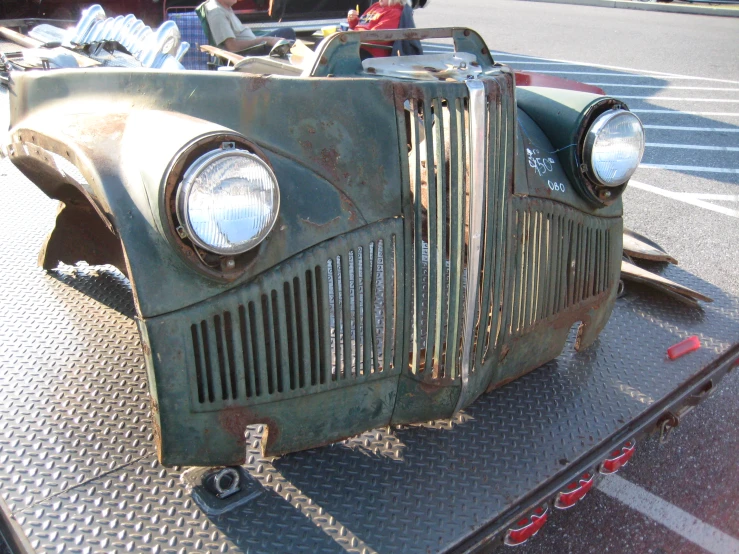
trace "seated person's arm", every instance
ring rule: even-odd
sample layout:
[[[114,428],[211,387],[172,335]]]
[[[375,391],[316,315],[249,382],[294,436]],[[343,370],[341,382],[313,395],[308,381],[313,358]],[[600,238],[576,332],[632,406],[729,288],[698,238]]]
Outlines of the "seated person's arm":
[[[254,46],[266,43],[269,47],[273,47],[278,41],[283,40],[278,37],[263,36],[265,37],[258,37],[254,39],[240,39],[233,37],[226,38],[222,43],[219,43],[219,47],[232,52],[238,52]]]

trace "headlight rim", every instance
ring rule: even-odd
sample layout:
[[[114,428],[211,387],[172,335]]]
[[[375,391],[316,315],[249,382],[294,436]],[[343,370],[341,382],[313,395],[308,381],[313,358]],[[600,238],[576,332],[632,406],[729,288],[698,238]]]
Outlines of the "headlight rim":
[[[212,280],[223,283],[231,283],[240,279],[262,254],[268,241],[262,241],[259,245],[243,254],[232,256],[222,256],[202,251],[182,232],[176,211],[176,194],[183,175],[194,161],[209,151],[219,149],[223,143],[233,142],[237,148],[250,152],[260,158],[274,172],[271,160],[260,147],[242,135],[231,130],[222,129],[201,134],[184,143],[170,161],[162,177],[159,195],[159,210],[161,225],[160,231],[171,245],[176,255],[189,267],[197,273]]]
[[[587,176],[597,187],[605,187],[612,190],[625,186],[632,177],[643,157],[645,146],[645,138],[643,130],[643,125],[639,117],[623,105],[613,107],[600,113],[595,117],[585,133],[582,150],[582,159],[587,168]],[[641,150],[639,154],[639,161],[629,175],[623,181],[616,183],[608,183],[602,180],[595,169],[592,159],[593,149],[600,132],[614,119],[626,115],[628,115],[636,120],[641,128]]]
[[[175,192],[175,203],[177,219],[183,227],[187,238],[196,246],[210,253],[218,256],[233,257],[248,253],[258,247],[263,242],[273,229],[279,215],[281,198],[278,180],[269,164],[263,158],[248,150],[234,147],[230,148],[219,148],[211,150],[202,154],[189,164],[179,183]],[[212,164],[220,159],[234,156],[245,157],[259,164],[266,170],[273,182],[276,198],[273,215],[269,224],[258,234],[259,240],[254,244],[246,248],[219,249],[203,241],[194,229],[189,215],[188,202],[197,178]]]

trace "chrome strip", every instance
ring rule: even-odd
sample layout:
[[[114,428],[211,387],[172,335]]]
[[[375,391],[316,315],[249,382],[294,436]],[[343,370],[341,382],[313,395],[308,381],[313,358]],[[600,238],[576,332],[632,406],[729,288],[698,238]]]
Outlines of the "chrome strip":
[[[486,125],[487,111],[485,89],[483,81],[469,79],[466,83],[469,93],[469,109],[470,131],[469,144],[470,166],[470,231],[468,261],[468,276],[466,302],[464,309],[462,357],[460,370],[461,382],[461,390],[455,411],[460,410],[466,401],[472,362],[474,364],[473,347],[476,314],[479,301],[479,283],[480,279],[485,179]]]

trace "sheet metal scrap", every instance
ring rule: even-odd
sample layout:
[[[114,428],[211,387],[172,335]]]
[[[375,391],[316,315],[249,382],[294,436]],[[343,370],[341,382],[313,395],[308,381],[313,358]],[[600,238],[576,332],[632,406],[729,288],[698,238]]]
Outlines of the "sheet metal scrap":
[[[666,252],[660,245],[644,236],[624,228],[623,237],[623,248],[624,256],[621,267],[621,280],[645,284],[681,302],[695,307],[699,306],[697,301],[712,302],[711,298],[700,293],[640,267],[632,263],[632,258],[640,260],[678,264],[677,260]]]
[[[701,300],[705,302],[712,302],[713,299],[694,290],[674,282],[637,266],[628,260],[624,259],[621,266],[621,275],[622,279],[647,285],[668,295],[683,303],[693,306],[699,306],[697,300]]]
[[[665,262],[677,265],[678,261],[664,250],[661,246],[644,236],[624,228],[623,235],[623,247],[624,253],[633,258],[658,262]]]

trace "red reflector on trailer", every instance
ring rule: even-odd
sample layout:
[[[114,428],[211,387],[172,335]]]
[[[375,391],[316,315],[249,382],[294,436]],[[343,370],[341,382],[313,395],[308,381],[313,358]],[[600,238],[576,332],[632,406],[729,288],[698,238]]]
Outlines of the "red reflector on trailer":
[[[627,463],[633,455],[635,450],[635,440],[631,439],[624,444],[621,449],[613,451],[609,457],[600,465],[600,473],[605,474],[615,473],[617,471]]]
[[[670,360],[674,360],[688,353],[698,349],[701,345],[698,336],[692,336],[668,348],[667,353]]]
[[[521,545],[538,533],[538,532],[544,525],[549,517],[547,505],[543,505],[538,507],[528,516],[517,521],[514,527],[510,528],[506,534],[504,541],[506,545],[511,546]]]
[[[558,494],[554,504],[557,509],[566,509],[571,507],[584,498],[591,489],[594,483],[595,474],[591,473],[585,473],[575,482],[568,484],[566,488]]]

